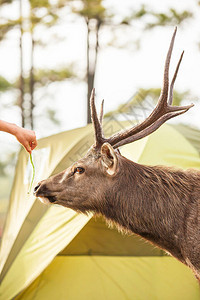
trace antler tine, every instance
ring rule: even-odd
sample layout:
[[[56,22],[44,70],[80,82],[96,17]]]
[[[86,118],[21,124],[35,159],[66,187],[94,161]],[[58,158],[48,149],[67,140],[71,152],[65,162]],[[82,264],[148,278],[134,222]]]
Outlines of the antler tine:
[[[169,67],[171,58],[172,50],[173,50],[174,42],[177,30],[177,28],[176,26],[171,40],[169,49],[167,55],[166,59],[165,64],[164,72],[163,85],[160,96],[158,102],[158,106],[160,102],[161,103],[167,105],[168,92],[169,80]]]
[[[95,103],[95,89],[93,88],[91,93],[90,102],[91,112],[92,122],[94,127],[95,135],[95,147],[98,148],[102,143],[102,127],[99,121],[97,114]]]
[[[144,129],[143,131],[139,132],[133,136],[128,137],[125,139],[119,142],[112,147],[115,148],[115,149],[121,146],[126,144],[131,143],[144,137],[152,133],[157,130],[160,126],[168,120],[172,118],[182,114],[186,112],[192,107],[193,107],[193,104],[190,105],[186,107],[185,105],[185,109],[181,111],[175,112],[169,112],[161,117],[148,127],[148,132]]]
[[[103,117],[103,113],[104,103],[104,99],[103,99],[101,104],[101,108],[99,118],[99,120],[102,127]]]
[[[184,51],[183,51],[178,62],[173,78],[170,85],[169,99],[168,102],[169,105],[172,105],[173,99],[173,89],[174,85],[179,69],[184,53]]]

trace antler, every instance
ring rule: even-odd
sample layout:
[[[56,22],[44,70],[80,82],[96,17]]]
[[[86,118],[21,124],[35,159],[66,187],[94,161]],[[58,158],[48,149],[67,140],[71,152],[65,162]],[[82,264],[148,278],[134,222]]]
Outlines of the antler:
[[[102,101],[101,107],[100,118],[98,118],[96,109],[95,104],[95,89],[93,88],[90,99],[90,104],[91,112],[92,122],[94,126],[95,136],[95,148],[100,148],[100,147],[103,143],[105,139],[103,137],[102,123],[103,115],[103,107],[104,101]]]
[[[146,136],[153,132],[160,127],[163,123],[172,118],[184,113],[193,106],[193,104],[188,106],[171,106],[173,94],[173,87],[183,55],[182,53],[179,61],[173,78],[170,87],[170,92],[169,103],[167,102],[168,98],[169,74],[169,69],[170,61],[174,43],[177,28],[175,28],[167,55],[165,64],[163,85],[159,99],[157,105],[153,111],[148,118],[143,121],[143,122],[132,128],[123,132],[118,133],[110,137],[108,142],[115,148],[116,148],[125,144],[133,142]]]
[[[103,117],[103,112],[104,104],[104,100],[103,98],[101,105],[101,109],[99,117],[99,120],[102,127]]]
[[[173,97],[173,89],[176,78],[179,68],[181,62],[183,57],[184,51],[183,51],[181,55],[175,71],[173,78],[171,82],[170,88],[169,99],[168,104],[171,105],[172,105]]]
[[[164,72],[164,76],[163,85],[159,99],[157,104],[155,108],[148,118],[141,123],[127,130],[117,133],[113,135],[107,139],[103,138],[102,134],[102,130],[98,129],[99,134],[97,138],[97,128],[101,127],[99,120],[95,126],[96,141],[98,137],[99,144],[98,142],[98,146],[99,145],[104,142],[110,143],[114,148],[118,148],[118,147],[132,142],[140,139],[150,134],[159,128],[162,124],[168,120],[186,112],[193,106],[193,104],[186,106],[172,106],[173,94],[173,89],[183,55],[183,51],[178,63],[172,80],[170,86],[169,99],[168,101],[169,78],[169,69],[170,61],[174,43],[177,28],[175,28],[170,44],[165,63]],[[93,118],[94,123],[95,118]]]

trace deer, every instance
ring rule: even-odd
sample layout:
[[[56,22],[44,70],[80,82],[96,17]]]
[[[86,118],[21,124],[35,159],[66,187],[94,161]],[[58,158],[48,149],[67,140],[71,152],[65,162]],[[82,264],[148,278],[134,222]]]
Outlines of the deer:
[[[160,95],[156,106],[150,115],[143,121],[136,125],[105,138],[102,127],[103,113],[103,100],[101,105],[100,114],[97,114],[95,102],[95,92],[93,88],[90,99],[91,113],[95,139],[94,143],[85,156],[60,173],[38,183],[34,190],[34,195],[39,198],[42,202],[50,204],[57,204],[72,209],[77,212],[87,214],[91,212],[95,215],[104,217],[107,222],[117,228],[120,232],[136,234],[165,251],[189,267],[200,283],[200,171],[194,169],[182,170],[173,167],[142,165],[128,159],[120,154],[119,147],[138,140],[154,132],[165,122],[188,111],[194,105],[180,106],[172,106],[173,89],[184,51],[181,55],[169,87],[169,67],[177,29],[175,28],[170,44],[165,61],[163,83]]]

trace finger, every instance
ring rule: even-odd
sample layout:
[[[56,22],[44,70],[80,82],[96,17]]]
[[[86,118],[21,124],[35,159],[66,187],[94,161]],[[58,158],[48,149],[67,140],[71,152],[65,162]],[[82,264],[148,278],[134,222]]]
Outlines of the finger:
[[[34,150],[36,146],[37,145],[31,145],[31,150]]]
[[[31,142],[30,141],[30,146],[32,150],[38,145],[36,144],[38,144],[36,140],[35,140]]]
[[[27,142],[24,146],[26,150],[30,155],[32,151],[32,150],[30,145],[29,145]]]

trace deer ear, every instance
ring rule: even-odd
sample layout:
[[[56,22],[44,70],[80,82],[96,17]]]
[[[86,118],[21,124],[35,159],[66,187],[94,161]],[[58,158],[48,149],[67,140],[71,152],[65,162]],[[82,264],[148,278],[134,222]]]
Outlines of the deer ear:
[[[101,157],[102,163],[106,169],[106,172],[110,175],[115,175],[117,171],[118,161],[117,155],[116,154],[112,146],[108,143],[104,143],[101,147]]]

